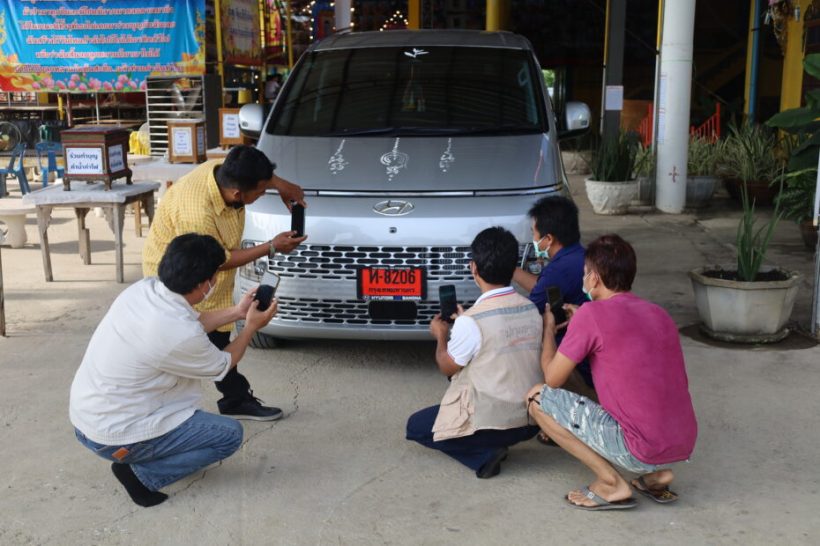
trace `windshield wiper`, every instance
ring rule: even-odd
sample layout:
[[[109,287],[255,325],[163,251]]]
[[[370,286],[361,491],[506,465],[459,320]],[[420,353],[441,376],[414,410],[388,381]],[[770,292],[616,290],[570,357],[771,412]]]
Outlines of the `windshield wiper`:
[[[514,125],[505,125],[478,127],[469,127],[457,129],[454,134],[465,135],[499,135],[522,134],[536,134],[542,132],[540,128],[526,125]]]
[[[358,129],[342,130],[325,134],[322,136],[331,137],[362,136],[430,136],[460,134],[463,129],[450,127],[431,127],[400,126],[396,127],[389,127],[362,129]]]

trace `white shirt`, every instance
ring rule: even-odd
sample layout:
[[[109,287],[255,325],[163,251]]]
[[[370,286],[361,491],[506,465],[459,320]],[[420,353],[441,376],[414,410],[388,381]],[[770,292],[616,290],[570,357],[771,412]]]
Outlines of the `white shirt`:
[[[130,286],[119,295],[93,334],[71,387],[69,413],[72,424],[91,440],[104,445],[125,445],[157,437],[171,431],[193,415],[201,400],[201,379],[221,380],[230,369],[231,355],[216,348],[209,340],[196,312],[182,296],[169,290],[155,277],[148,277]]]
[[[480,328],[476,322],[472,317],[465,315],[461,315],[455,320],[447,347],[447,352],[454,362],[460,366],[466,366],[480,350],[482,339]],[[509,286],[501,288],[490,290],[482,294],[476,301],[474,306],[486,299],[508,295],[515,292],[514,288]]]

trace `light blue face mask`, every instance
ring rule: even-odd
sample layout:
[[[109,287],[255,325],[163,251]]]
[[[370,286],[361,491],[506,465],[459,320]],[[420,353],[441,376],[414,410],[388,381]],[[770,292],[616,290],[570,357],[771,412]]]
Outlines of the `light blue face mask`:
[[[545,239],[546,235],[537,241],[533,238],[533,245],[534,251],[536,258],[546,260],[548,261],[550,258],[547,250],[540,250],[540,243]]]
[[[591,301],[593,300],[590,291],[588,291],[584,285],[584,281],[589,274],[589,273],[583,277],[582,282],[582,291],[585,295],[588,300]]]

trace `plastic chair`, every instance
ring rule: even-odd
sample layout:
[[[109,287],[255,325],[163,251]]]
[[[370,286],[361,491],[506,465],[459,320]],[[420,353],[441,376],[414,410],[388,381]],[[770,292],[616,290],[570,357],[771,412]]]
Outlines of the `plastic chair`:
[[[42,177],[42,186],[45,187],[48,185],[49,175],[50,172],[57,172],[57,178],[64,177],[64,168],[57,166],[56,154],[62,151],[62,146],[60,143],[44,141],[36,144],[35,146],[38,164]]]
[[[5,197],[6,193],[6,177],[10,175],[17,177],[22,194],[26,194],[31,191],[25,174],[24,165],[24,159],[26,148],[25,143],[18,143],[13,149],[8,168],[0,168],[0,197]],[[16,161],[18,164],[15,166]]]

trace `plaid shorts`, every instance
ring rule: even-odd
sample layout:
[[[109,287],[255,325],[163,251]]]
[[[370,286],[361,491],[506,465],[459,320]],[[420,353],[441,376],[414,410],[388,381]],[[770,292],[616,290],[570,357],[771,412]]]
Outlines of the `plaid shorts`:
[[[644,474],[656,471],[663,467],[645,463],[635,458],[626,446],[623,431],[619,423],[597,403],[584,396],[559,388],[555,389],[545,385],[541,392],[541,409],[561,426],[569,431],[585,444],[611,463],[636,474]]]

